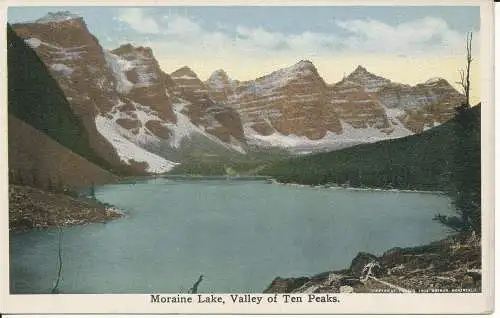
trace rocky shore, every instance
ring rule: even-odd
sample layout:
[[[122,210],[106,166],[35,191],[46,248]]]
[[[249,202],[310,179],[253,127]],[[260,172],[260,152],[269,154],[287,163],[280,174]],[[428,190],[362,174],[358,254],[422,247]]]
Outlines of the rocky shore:
[[[481,292],[481,254],[480,237],[468,234],[457,234],[440,241],[435,242],[422,246],[407,248],[393,248],[378,256],[367,253],[361,252],[353,259],[349,268],[342,270],[332,270],[311,277],[289,278],[276,277],[266,289],[265,293],[377,293],[431,293],[454,292],[458,293],[469,292]]]
[[[124,216],[121,212],[115,208],[106,206],[96,201],[75,198],[68,195],[49,192],[27,186],[9,185],[9,227],[10,231],[21,231],[34,228],[45,228],[63,226],[67,226],[112,220]]]

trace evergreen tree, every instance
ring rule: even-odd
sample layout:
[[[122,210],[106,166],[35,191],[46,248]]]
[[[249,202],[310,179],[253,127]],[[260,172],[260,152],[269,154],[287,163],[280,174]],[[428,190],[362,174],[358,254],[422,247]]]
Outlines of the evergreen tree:
[[[473,117],[468,105],[465,103],[457,108],[457,112],[455,130],[456,138],[454,142],[455,154],[450,175],[451,187],[449,192],[454,205],[457,210],[458,217],[450,217],[437,214],[436,219],[445,225],[457,231],[470,232],[474,231],[479,234],[481,231],[481,191],[480,124],[480,118]]]
[[[450,175],[451,187],[450,194],[458,213],[458,217],[449,217],[437,214],[436,219],[445,225],[457,231],[481,233],[481,175],[480,140],[481,136],[480,127],[480,116],[473,116],[473,112],[470,111],[470,66],[472,59],[471,53],[472,33],[468,33],[466,44],[466,70],[460,70],[461,81],[457,83],[462,86],[465,97],[464,103],[456,108],[456,118],[454,126],[454,132],[455,136],[454,145],[454,158],[451,164],[452,168]]]

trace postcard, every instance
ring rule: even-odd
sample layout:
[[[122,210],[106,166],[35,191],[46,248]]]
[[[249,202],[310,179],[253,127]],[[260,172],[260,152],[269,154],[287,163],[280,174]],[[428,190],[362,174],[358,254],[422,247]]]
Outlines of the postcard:
[[[6,68],[1,94],[5,99],[2,117],[4,159],[0,164],[9,182],[2,185],[2,261],[1,312],[6,314],[91,313],[317,314],[350,313],[491,313],[493,309],[493,8],[491,0],[390,2],[288,1],[247,2],[226,0],[189,2],[2,2]]]

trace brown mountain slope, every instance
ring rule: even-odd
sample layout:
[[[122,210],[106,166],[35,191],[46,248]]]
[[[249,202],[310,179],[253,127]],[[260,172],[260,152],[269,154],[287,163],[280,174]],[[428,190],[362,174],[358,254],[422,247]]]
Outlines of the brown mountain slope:
[[[116,176],[91,163],[85,159],[69,150],[53,140],[43,133],[38,131],[24,122],[9,114],[8,121],[8,142],[9,172],[12,182],[43,188],[55,187],[61,185],[70,189],[88,187],[93,183],[100,184],[110,182],[117,180]]]
[[[173,72],[170,77],[175,85],[173,88],[175,96],[183,100],[188,102],[184,108],[185,113],[195,125],[203,127],[206,132],[217,137],[222,141],[227,143],[231,143],[233,139],[244,141],[244,133],[240,115],[236,110],[229,106],[222,100],[214,100],[209,93],[209,87],[199,79],[197,74],[187,66],[185,66]]]
[[[43,63],[50,74],[57,82],[74,114],[83,124],[88,134],[90,146],[98,155],[113,165],[117,166],[121,164],[116,152],[111,145],[97,130],[94,121],[97,114],[107,112],[118,103],[118,96],[114,89],[115,85],[113,76],[108,69],[103,50],[98,41],[89,31],[83,19],[71,19],[59,22],[15,24],[11,25],[18,38],[19,36],[27,44],[22,49],[20,44],[18,50],[33,50]]]

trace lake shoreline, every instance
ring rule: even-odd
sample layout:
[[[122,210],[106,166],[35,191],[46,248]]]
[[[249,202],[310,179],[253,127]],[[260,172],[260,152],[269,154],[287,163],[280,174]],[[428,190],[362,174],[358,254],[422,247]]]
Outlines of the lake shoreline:
[[[71,226],[92,223],[104,222],[121,218],[125,215],[116,208],[93,200],[80,198],[75,198],[65,194],[50,192],[26,186],[15,185],[9,184],[9,231],[14,232],[21,232],[33,229],[40,229]]]
[[[273,178],[269,178],[267,183],[276,184],[282,186],[290,187],[295,188],[310,188],[319,189],[342,190],[360,191],[379,192],[385,192],[408,193],[436,194],[439,195],[446,195],[445,191],[431,190],[421,190],[399,189],[388,189],[380,188],[358,187],[342,186],[320,185],[313,185],[294,183],[280,182]]]
[[[379,256],[364,252],[360,252],[353,258],[349,267],[345,269],[328,271],[309,277],[292,277],[286,278],[276,277],[263,292],[268,293],[298,293],[302,294],[313,293],[472,293],[481,293],[481,238],[471,234],[455,234],[435,242],[418,246],[406,248],[391,248]]]

